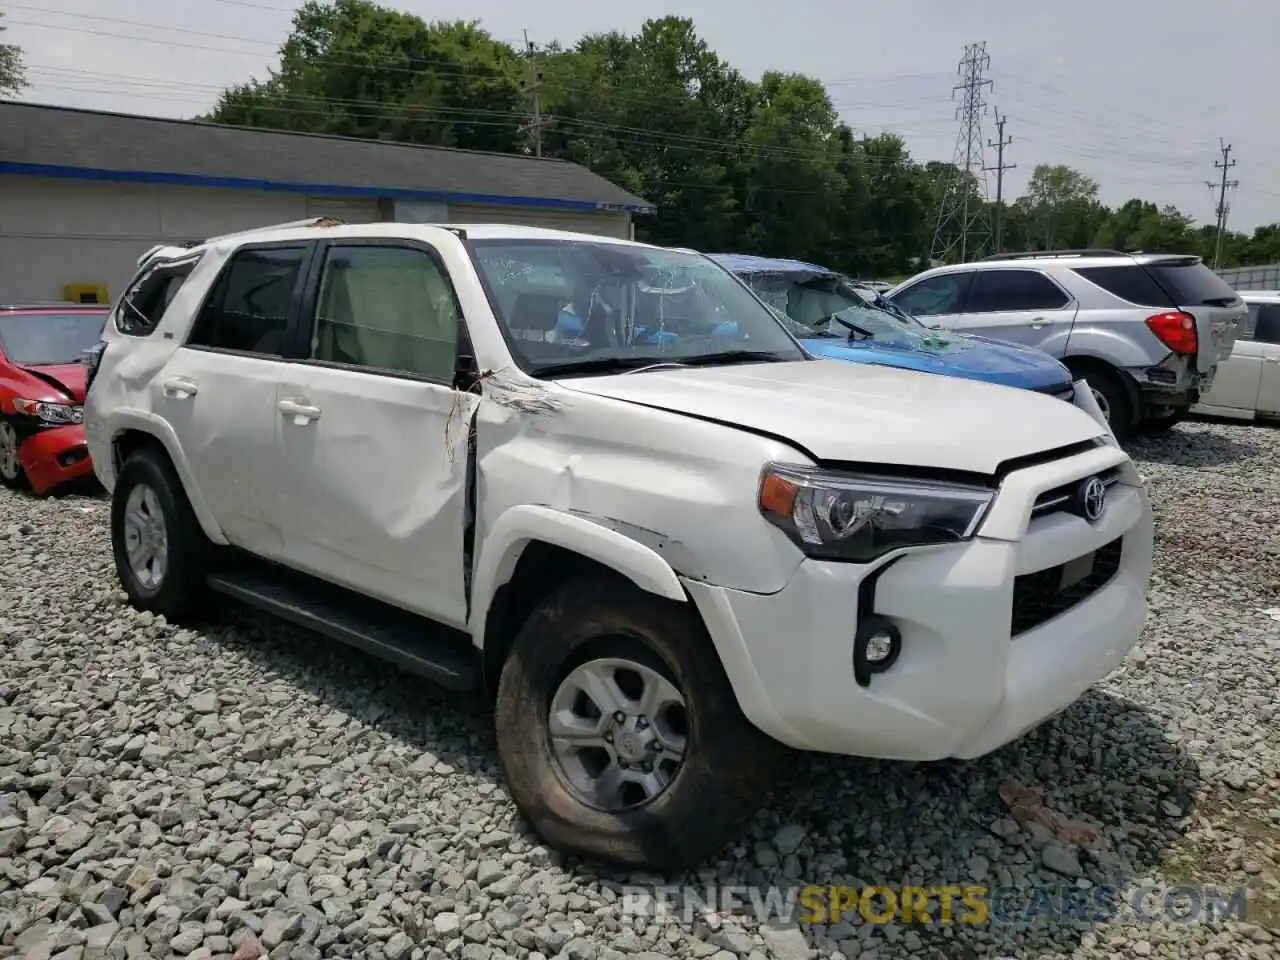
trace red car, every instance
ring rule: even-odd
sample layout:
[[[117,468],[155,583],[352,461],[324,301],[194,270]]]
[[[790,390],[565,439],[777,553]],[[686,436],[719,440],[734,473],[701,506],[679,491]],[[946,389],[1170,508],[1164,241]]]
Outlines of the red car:
[[[108,313],[107,307],[72,305],[0,306],[0,483],[12,488],[28,487],[41,495],[67,482],[93,474],[92,467],[85,441],[82,421],[87,369],[81,362],[81,354],[96,345]]]

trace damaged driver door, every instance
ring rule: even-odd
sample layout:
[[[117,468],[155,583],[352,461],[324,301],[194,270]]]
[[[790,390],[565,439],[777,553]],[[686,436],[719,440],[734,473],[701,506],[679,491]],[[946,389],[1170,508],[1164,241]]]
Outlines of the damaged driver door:
[[[412,240],[342,240],[324,244],[305,301],[295,364],[277,388],[277,434],[283,461],[276,512],[282,519],[286,564],[455,627],[465,627],[467,611],[463,555],[467,428],[478,398],[453,388],[461,312],[443,263],[434,250]]]

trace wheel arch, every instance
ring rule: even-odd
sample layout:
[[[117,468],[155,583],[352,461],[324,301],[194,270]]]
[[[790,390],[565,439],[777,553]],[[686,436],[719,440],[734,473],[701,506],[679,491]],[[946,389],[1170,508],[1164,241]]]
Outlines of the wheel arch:
[[[213,544],[224,545],[228,542],[192,475],[184,459],[176,454],[179,448],[176,438],[165,424],[148,421],[142,424],[130,424],[116,431],[111,440],[112,472],[117,476],[129,456],[141,450],[152,450],[163,456],[171,465],[176,473],[197,520],[206,536]]]
[[[539,602],[570,579],[594,575],[609,578],[674,602],[689,602],[688,595],[671,565],[654,549],[591,518],[541,506],[523,505],[514,507],[502,515],[485,538],[476,569],[473,590],[472,640],[482,655],[486,685],[491,692],[517,633]]]

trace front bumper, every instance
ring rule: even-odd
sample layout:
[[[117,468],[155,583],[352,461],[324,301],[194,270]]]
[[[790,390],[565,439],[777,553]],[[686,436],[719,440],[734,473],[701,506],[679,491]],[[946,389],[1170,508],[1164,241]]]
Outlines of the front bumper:
[[[770,595],[750,594],[686,580],[686,586],[703,615],[747,717],[764,732],[793,748],[861,756],[918,761],[981,756],[1015,739],[1068,706],[1121,663],[1138,638],[1145,616],[1153,546],[1152,512],[1142,483],[1121,450],[1109,445],[1075,457],[1017,472],[1008,477],[976,540],[966,544],[903,554],[879,574],[870,603],[876,614],[891,618],[902,633],[901,653],[891,667],[864,687],[855,682],[852,662],[860,592],[871,566],[805,561],[785,589]],[[1028,620],[1028,603],[1044,603],[1043,592],[1029,599],[1024,580],[1015,603],[1015,579],[1071,561],[1118,540],[1115,571],[1085,598],[1045,619],[1044,607]],[[1095,524],[1065,512],[1031,515],[1033,504],[1063,485],[1118,467],[1120,479],[1110,489],[1106,510]]]
[[[42,429],[30,434],[19,444],[18,453],[20,462],[34,493],[43,494],[64,484],[93,474],[93,466],[86,443],[83,425],[76,424]]]

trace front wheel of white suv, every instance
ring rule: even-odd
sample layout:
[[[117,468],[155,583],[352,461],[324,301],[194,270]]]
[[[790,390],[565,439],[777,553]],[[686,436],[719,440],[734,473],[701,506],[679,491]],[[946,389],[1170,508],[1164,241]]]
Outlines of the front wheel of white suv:
[[[624,579],[596,578],[568,583],[536,609],[519,634],[501,672],[496,707],[497,740],[504,778],[521,815],[547,843],[563,852],[633,868],[672,872],[689,868],[736,838],[770,793],[782,747],[745,720],[719,658],[690,602],[681,604],[644,593]]]
[[[164,455],[149,448],[131,454],[119,472],[113,492],[111,515],[112,546],[118,577],[133,607],[160,614],[175,623],[195,612],[205,592],[205,575],[208,567],[209,545],[173,467]]]

